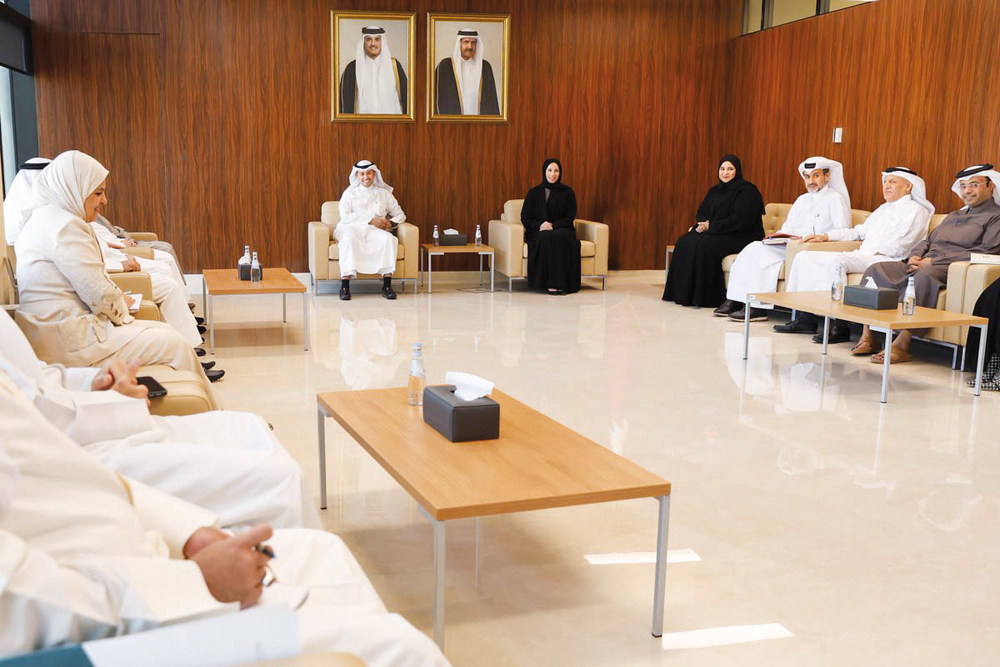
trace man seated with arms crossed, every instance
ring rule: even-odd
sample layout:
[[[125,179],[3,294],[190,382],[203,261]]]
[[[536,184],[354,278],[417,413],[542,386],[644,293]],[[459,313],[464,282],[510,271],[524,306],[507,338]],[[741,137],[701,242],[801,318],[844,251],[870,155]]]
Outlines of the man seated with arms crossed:
[[[806,251],[796,254],[786,285],[786,291],[829,291],[840,270],[845,274],[860,273],[877,262],[905,260],[909,248],[926,236],[929,220],[935,209],[926,198],[924,181],[912,170],[902,167],[891,167],[882,172],[883,195],[885,200],[860,226],[832,230],[828,233],[810,235],[803,239],[804,243],[835,241],[863,241],[859,249],[849,252]],[[774,331],[781,333],[816,333],[818,318],[811,313],[799,312],[796,318],[783,325],[774,325]],[[849,323],[835,320],[829,333],[829,343],[850,341]],[[817,334],[812,340],[822,343],[822,334]]]
[[[341,540],[330,533],[304,529],[274,531],[265,523],[234,536],[218,530],[216,517],[204,509],[119,476],[50,425],[20,393],[7,374],[0,371],[0,620],[0,658],[59,645],[136,632],[216,614],[237,614],[239,607],[287,599],[292,607],[308,593],[297,612],[302,651],[345,651],[359,656],[370,666],[438,667],[449,664],[432,641],[396,614],[389,614],[361,568]],[[273,591],[264,584],[269,571],[277,583]]]
[[[745,316],[745,302],[749,293],[763,293],[775,291],[781,269],[785,262],[787,241],[834,230],[850,228],[850,198],[843,175],[843,166],[838,162],[820,156],[808,158],[797,167],[808,191],[798,197],[789,211],[787,219],[779,231],[761,241],[752,242],[740,252],[730,270],[726,301],[715,311],[715,315],[743,321]],[[750,321],[767,321],[769,304],[759,308],[751,308]]]
[[[878,286],[897,289],[902,301],[909,277],[914,277],[916,305],[936,309],[940,290],[946,285],[949,267],[952,262],[969,260],[971,253],[1000,254],[1000,175],[991,164],[970,167],[957,174],[952,189],[965,203],[964,207],[949,214],[929,236],[909,250],[907,260],[896,262],[881,262],[867,268],[863,281],[870,276]],[[906,362],[912,360],[910,349],[911,337],[926,334],[926,329],[900,331],[892,344],[890,363]],[[865,326],[863,335],[851,352],[856,355],[872,354],[878,349],[869,327]],[[883,351],[873,357],[873,363],[884,363]]]
[[[350,176],[350,186],[343,194],[339,202],[340,220],[333,231],[337,240],[342,283],[339,296],[341,300],[351,300],[349,281],[360,273],[381,275],[383,279],[382,295],[387,299],[397,299],[391,285],[391,276],[395,269],[398,247],[398,239],[394,233],[397,226],[407,219],[392,193],[393,189],[384,182],[378,166],[367,160],[361,160],[353,166]]]

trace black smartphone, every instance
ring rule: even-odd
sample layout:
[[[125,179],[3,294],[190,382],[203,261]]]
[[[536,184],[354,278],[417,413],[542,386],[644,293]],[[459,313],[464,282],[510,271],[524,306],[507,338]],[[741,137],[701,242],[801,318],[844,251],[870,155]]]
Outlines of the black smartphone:
[[[138,376],[136,379],[138,383],[144,386],[148,389],[148,398],[152,399],[161,397],[167,394],[167,389],[154,378],[149,376]]]

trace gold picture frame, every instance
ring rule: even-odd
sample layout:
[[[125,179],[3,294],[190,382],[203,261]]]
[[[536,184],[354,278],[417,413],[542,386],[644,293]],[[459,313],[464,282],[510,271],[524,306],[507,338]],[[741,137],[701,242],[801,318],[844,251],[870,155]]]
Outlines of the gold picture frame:
[[[428,13],[427,122],[467,122],[508,123],[510,14],[470,14]],[[460,81],[454,63],[458,57],[468,60],[461,46],[462,33],[467,33],[470,39],[475,32],[476,43],[472,48],[473,58],[479,54],[482,65],[479,71],[479,96],[472,103],[477,104],[476,113],[465,113]]]
[[[343,11],[331,10],[331,47],[330,54],[331,76],[331,120],[354,122],[415,122],[415,110],[416,12]],[[389,46],[388,52],[395,63],[392,73],[395,79],[399,105],[403,113],[375,111],[358,112],[362,94],[356,83],[356,61],[361,50],[366,48],[359,40],[363,39],[363,30],[376,25],[384,31],[378,34],[371,32],[370,37],[378,37],[377,44],[381,52],[383,42]],[[394,45],[401,35],[405,35],[406,44],[401,47]],[[393,102],[371,101],[377,104],[389,104]],[[355,86],[350,86],[351,76],[355,81]]]

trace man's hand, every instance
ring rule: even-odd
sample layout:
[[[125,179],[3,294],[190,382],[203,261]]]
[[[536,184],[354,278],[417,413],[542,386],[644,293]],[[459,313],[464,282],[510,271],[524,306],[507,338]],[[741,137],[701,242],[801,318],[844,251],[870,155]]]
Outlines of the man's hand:
[[[112,390],[117,391],[123,395],[133,398],[145,399],[148,405],[148,389],[143,385],[137,383],[136,374],[141,365],[141,360],[136,358],[126,361],[119,359],[113,359],[108,362],[95,377],[92,383],[92,390],[97,391]]]
[[[242,609],[252,605],[259,600],[263,590],[262,582],[266,573],[265,566],[269,559],[267,555],[254,550],[255,546],[271,537],[273,532],[269,525],[261,524],[238,536],[221,539],[211,539],[190,558],[199,566],[209,591],[215,599],[221,602],[239,602]],[[198,535],[197,530],[191,539]]]
[[[814,243],[825,242],[829,240],[829,236],[826,234],[810,234],[803,239],[803,243]]]
[[[121,241],[124,243],[125,247],[136,247],[139,245],[138,242],[128,238]]]
[[[932,262],[931,258],[924,258],[914,255],[909,258],[907,262],[907,269],[909,273],[917,270],[922,267],[926,267],[931,266]]]
[[[379,229],[385,230],[389,230],[391,227],[391,222],[387,219],[383,217],[375,217],[368,223],[373,226]]]
[[[695,229],[696,233],[703,233],[708,230],[710,225],[710,221],[701,221],[696,224]]]
[[[122,270],[125,272],[134,272],[140,270],[140,265],[138,261],[134,257],[130,255],[126,259],[122,261]]]
[[[185,559],[191,559],[206,547],[212,544],[228,539],[228,535],[220,530],[210,527],[201,527],[194,532],[183,546],[182,552]]]
[[[123,245],[116,244],[110,243],[106,244],[111,248],[121,250],[125,248],[127,246]]]
[[[545,231],[552,230],[553,228],[552,224],[550,222],[546,221],[541,224],[539,228],[540,231]]]

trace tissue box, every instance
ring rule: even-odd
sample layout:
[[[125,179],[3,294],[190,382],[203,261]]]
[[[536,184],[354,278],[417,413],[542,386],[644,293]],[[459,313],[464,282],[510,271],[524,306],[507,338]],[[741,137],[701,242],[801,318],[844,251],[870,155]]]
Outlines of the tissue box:
[[[460,233],[460,234],[439,234],[440,245],[445,246],[463,246],[468,244],[468,235]]]
[[[462,442],[495,439],[499,438],[499,421],[500,413],[499,404],[488,397],[484,397],[469,401],[463,401],[454,394],[455,385],[426,386],[423,396],[423,420],[453,442]]]
[[[872,289],[859,286],[845,286],[843,304],[871,309],[882,310],[896,309],[899,301],[899,291],[891,288],[882,288]]]

